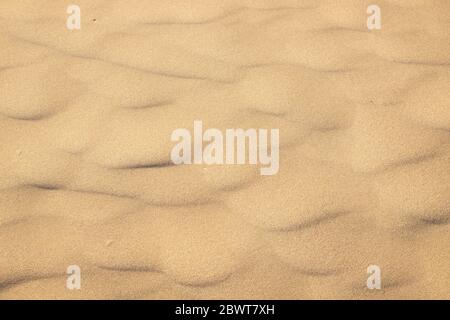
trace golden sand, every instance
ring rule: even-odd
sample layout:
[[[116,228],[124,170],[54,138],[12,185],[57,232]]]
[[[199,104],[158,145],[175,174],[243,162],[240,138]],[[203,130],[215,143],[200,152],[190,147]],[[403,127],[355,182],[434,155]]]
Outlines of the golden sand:
[[[70,30],[66,27],[68,1],[1,0],[0,11],[0,299],[393,299],[450,299],[450,2],[446,0],[406,0],[376,1],[381,10],[381,30],[368,30],[366,9],[374,1],[356,0],[77,0],[73,2],[81,8],[81,30]],[[160,165],[170,162],[171,133],[178,128],[191,128],[197,119],[210,128],[278,128],[280,132],[280,166],[277,175],[261,176],[257,165]],[[68,290],[66,269],[72,264],[82,268],[81,290]],[[382,290],[369,290],[366,285],[369,265],[381,267]]]

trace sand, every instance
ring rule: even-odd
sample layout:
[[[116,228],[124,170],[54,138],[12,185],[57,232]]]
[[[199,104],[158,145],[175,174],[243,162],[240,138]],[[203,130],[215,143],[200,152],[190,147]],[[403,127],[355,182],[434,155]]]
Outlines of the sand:
[[[387,1],[343,0],[224,0],[171,1],[121,0],[74,0],[81,9],[81,30],[66,28],[68,1],[1,0],[0,11],[0,299],[450,299],[450,2],[446,0],[395,0]],[[197,119],[210,128],[277,128],[280,132],[280,164],[278,174],[262,177],[256,165],[170,165],[171,133],[178,128],[191,128]],[[366,10],[371,3],[381,7],[381,30],[368,30]],[[81,267],[81,290],[68,290],[66,269],[72,264]],[[382,289],[367,289],[367,267],[380,266]]]

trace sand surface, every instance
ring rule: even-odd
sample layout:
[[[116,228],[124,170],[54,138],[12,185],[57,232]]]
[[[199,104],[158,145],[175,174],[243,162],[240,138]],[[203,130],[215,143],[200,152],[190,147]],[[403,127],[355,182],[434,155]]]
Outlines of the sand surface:
[[[413,299],[450,299],[450,0],[406,0],[376,1],[382,12],[382,30],[367,30],[367,8],[374,1],[356,0],[77,0],[72,2],[81,8],[81,30],[67,30],[67,0],[0,0],[0,299],[331,299]],[[280,128],[280,171],[274,176],[261,176],[255,165],[192,165],[168,166],[172,131],[178,128],[191,128],[195,119],[212,128]],[[81,290],[66,289],[67,266],[79,265],[83,273]],[[366,286],[368,265],[381,266],[382,290],[369,290]]]

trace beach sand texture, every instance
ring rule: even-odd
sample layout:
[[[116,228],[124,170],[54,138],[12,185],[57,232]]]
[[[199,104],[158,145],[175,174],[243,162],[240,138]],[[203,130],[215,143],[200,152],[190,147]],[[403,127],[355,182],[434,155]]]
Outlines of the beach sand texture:
[[[450,299],[450,1],[446,0],[268,0],[77,0],[72,3],[58,0],[0,0],[0,299]],[[262,176],[256,165],[170,165],[171,133],[178,128],[192,129],[194,120],[201,120],[207,128],[280,128],[280,167],[277,175]],[[67,266],[80,265],[83,285],[79,291],[66,289]],[[371,3],[381,7],[381,30],[368,30],[366,9]],[[369,290],[366,285],[369,265],[381,267],[382,290]],[[81,30],[69,30],[66,25],[70,3],[81,7]]]

